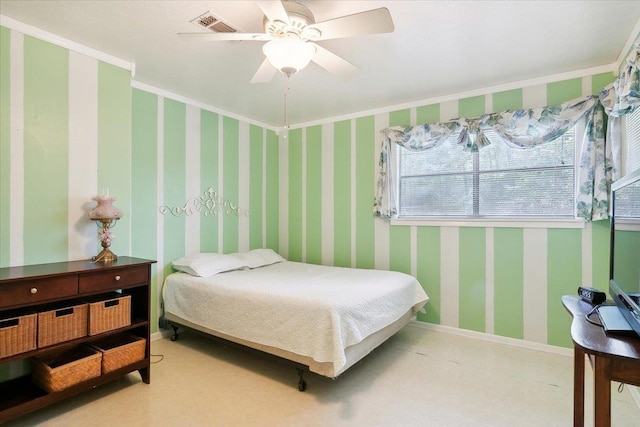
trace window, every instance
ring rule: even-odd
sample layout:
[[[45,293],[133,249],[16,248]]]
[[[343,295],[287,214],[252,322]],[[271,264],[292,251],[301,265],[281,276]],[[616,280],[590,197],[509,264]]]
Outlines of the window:
[[[627,173],[640,168],[640,108],[636,108],[633,112],[624,116],[626,121],[625,130],[625,141],[626,149],[624,150],[625,156],[623,159],[623,163],[626,167],[626,172],[624,169],[623,172]]]
[[[453,135],[445,142],[434,148],[417,152],[398,147],[399,193],[399,217],[452,217],[475,218],[575,218],[575,127],[556,140],[528,149],[517,149],[509,147],[496,133],[488,128],[485,132],[492,144],[475,152],[467,152],[455,144],[457,135]]]

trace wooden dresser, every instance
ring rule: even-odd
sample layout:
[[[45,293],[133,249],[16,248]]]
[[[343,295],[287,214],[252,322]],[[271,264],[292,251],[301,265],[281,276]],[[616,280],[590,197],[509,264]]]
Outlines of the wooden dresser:
[[[92,336],[85,336],[56,344],[0,358],[0,365],[74,347],[82,343],[87,343],[125,332],[138,337],[147,339],[144,359],[57,392],[48,393],[34,386],[29,375],[0,383],[0,423],[49,405],[120,377],[137,370],[145,383],[150,384],[150,292],[151,266],[156,261],[127,257],[119,257],[117,261],[112,263],[96,263],[86,260],[4,268],[0,268],[0,320],[7,313],[20,309],[37,311],[39,308],[55,302],[74,301],[114,291],[121,291],[131,296],[131,325]]]

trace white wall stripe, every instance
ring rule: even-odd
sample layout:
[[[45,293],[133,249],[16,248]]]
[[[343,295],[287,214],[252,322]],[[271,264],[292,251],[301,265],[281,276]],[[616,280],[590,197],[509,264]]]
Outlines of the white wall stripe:
[[[301,211],[302,220],[301,221],[301,258],[303,262],[306,262],[307,232],[306,233],[307,221],[307,181],[307,128],[302,128],[302,137],[301,158],[302,162],[301,167],[302,180]]]
[[[458,117],[458,100],[452,101],[440,104],[440,121],[444,122]]]
[[[494,320],[495,314],[495,307],[494,302],[495,288],[494,257],[494,228],[490,227],[486,229],[486,246],[485,250],[486,256],[486,262],[485,267],[486,271],[485,276],[486,289],[485,310],[485,325],[486,323],[485,332],[490,334],[494,334],[495,324]]]
[[[186,183],[185,188],[186,200],[201,194],[200,179],[200,110],[194,106],[186,105],[186,133],[185,137],[186,145]],[[185,217],[185,255],[191,255],[200,252],[200,215],[189,215]]]
[[[11,249],[9,255],[9,266],[24,265],[24,137],[24,73],[23,34],[11,30],[10,49],[10,127],[10,178],[11,182],[9,200],[10,206],[9,217],[10,225],[9,245]]]
[[[356,193],[357,189],[356,180],[356,121],[351,119],[350,124],[351,128],[350,137],[350,181],[351,185],[350,216],[351,220],[350,223],[351,231],[350,235],[351,241],[351,267],[356,267],[356,256],[357,252],[356,243]]]
[[[322,258],[322,264],[327,265],[333,265],[334,259],[334,233],[335,229],[334,222],[334,165],[334,124],[324,124],[321,129],[322,137],[322,148],[321,161],[322,169],[321,194],[322,224],[321,242]]]
[[[524,303],[523,312],[523,336],[525,340],[547,344],[547,230],[539,229],[523,229],[523,299]]]
[[[390,227],[388,221],[375,217],[374,220],[374,233],[375,255],[375,268],[382,270],[390,270],[389,238],[389,233]],[[378,165],[380,156],[381,148],[380,135],[379,131],[385,128],[389,127],[389,114],[379,114],[374,117],[375,129],[375,137],[376,139],[374,153],[374,173],[373,182],[377,182]]]
[[[440,262],[441,272],[441,319],[440,324],[448,326],[455,327],[459,326],[459,227],[443,227],[441,230],[441,258]]]
[[[245,209],[249,208],[250,202],[250,181],[249,177],[250,171],[250,160],[249,127],[248,123],[241,121],[239,124],[239,139],[238,144],[239,154],[238,177],[238,204],[241,208]],[[249,250],[250,246],[249,217],[245,215],[240,215],[238,221],[238,251],[243,252]]]
[[[490,113],[494,112],[493,109],[493,94],[486,94],[485,97],[485,101],[484,112],[486,113]]]
[[[97,253],[97,228],[93,222],[85,220],[88,210],[96,204],[90,199],[98,193],[97,171],[98,167],[98,62],[93,58],[71,51],[69,57],[69,161],[68,184],[68,228],[70,236],[68,243],[68,260],[76,260],[89,258]]]
[[[164,169],[164,98],[158,96],[157,109],[157,175],[156,180],[157,206],[164,206],[164,177],[163,173]],[[163,315],[162,304],[162,288],[164,281],[164,216],[156,208],[157,224],[157,246],[156,251],[157,265],[156,288],[158,291],[158,296],[157,307],[159,315]]]
[[[285,133],[279,136],[279,216],[279,251],[281,256],[288,259],[288,241],[289,237],[288,226],[288,205],[289,193],[288,176],[289,172],[288,161],[289,140],[288,135]]]
[[[592,259],[592,238],[593,240],[592,231],[592,222],[587,222],[582,232],[582,284],[589,286],[603,288],[601,287],[607,284],[593,283],[593,275],[592,268],[593,264]]]
[[[538,85],[536,86],[527,87],[522,89],[523,107],[524,109],[542,107],[547,105],[547,85]]]
[[[217,190],[219,195],[224,198],[223,190],[224,186],[223,185],[224,151],[223,147],[224,143],[223,136],[224,138],[224,118],[222,115],[218,115],[218,188]],[[223,249],[224,215],[218,215],[218,253],[223,253]]]

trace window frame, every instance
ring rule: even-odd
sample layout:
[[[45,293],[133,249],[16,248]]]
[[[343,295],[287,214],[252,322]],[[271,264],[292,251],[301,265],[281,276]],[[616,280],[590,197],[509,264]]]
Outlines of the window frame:
[[[584,218],[577,217],[577,209],[574,203],[573,217],[541,217],[507,216],[502,217],[488,216],[418,216],[398,215],[390,220],[391,226],[423,226],[468,227],[517,228],[585,228],[587,223]],[[574,128],[574,200],[578,185],[579,175],[577,169],[580,161],[581,135],[584,135],[585,123],[584,119],[577,122]],[[400,205],[400,158],[398,144],[392,144],[391,148],[394,161],[395,190]],[[474,178],[474,191],[476,191],[478,177],[482,174],[481,170],[476,170],[476,166],[479,162],[479,153],[473,153],[474,171],[470,172]],[[476,213],[479,206],[475,196],[473,209]]]

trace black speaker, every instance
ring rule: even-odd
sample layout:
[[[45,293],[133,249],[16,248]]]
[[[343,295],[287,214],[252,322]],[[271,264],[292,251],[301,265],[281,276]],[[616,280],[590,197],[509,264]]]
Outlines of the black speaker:
[[[605,292],[596,289],[591,287],[581,286],[578,289],[578,294],[583,300],[595,305],[600,304],[606,301],[607,297]]]

